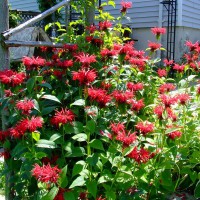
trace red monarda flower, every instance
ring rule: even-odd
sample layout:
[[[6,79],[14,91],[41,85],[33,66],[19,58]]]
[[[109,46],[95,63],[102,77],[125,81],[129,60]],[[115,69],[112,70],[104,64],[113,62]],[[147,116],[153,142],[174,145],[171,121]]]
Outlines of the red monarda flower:
[[[125,133],[125,128],[124,124],[119,122],[120,123],[111,123],[110,127],[113,133],[116,135]]]
[[[56,111],[55,115],[51,120],[51,124],[56,126],[59,127],[59,125],[63,125],[67,123],[71,123],[73,122],[75,118],[75,114],[70,110],[65,108],[64,110],[63,107],[61,111]]]
[[[140,131],[143,135],[147,135],[146,134],[154,131],[154,125],[151,123],[147,121],[143,122],[138,122],[136,126],[136,129]]]
[[[167,75],[167,71],[164,69],[158,69],[157,73],[159,77],[166,77]]]
[[[159,36],[162,34],[165,34],[166,32],[166,28],[154,27],[155,28],[151,28],[151,31],[154,35]]]
[[[189,102],[190,98],[189,94],[179,94],[176,96],[180,103],[180,104],[185,105],[188,100]]]
[[[41,128],[43,124],[43,119],[40,117],[38,117],[32,116],[31,119],[24,119],[17,125],[24,126],[24,130],[26,128],[27,131],[33,132],[37,130],[37,128]],[[19,130],[19,127],[18,128]]]
[[[39,66],[40,67],[41,67],[45,65],[46,64],[46,60],[42,58],[38,57],[34,58],[36,57],[29,58],[31,57],[25,57],[27,56],[23,57],[22,61],[25,66],[26,66],[27,70],[37,70]]]
[[[171,66],[174,62],[174,60],[172,60],[164,59],[163,62],[164,62],[166,66]]]
[[[132,91],[137,92],[135,91],[143,90],[144,86],[143,83],[136,83],[128,82],[127,84],[127,88]]]
[[[159,105],[154,108],[154,112],[157,116],[159,119],[163,119],[164,110],[165,112],[166,110],[167,117],[173,119],[171,120],[176,121],[177,120],[177,116],[174,114],[173,110],[169,107],[166,108],[161,105]]]
[[[177,138],[180,138],[182,134],[180,131],[174,131],[170,133],[169,132],[168,137],[173,140]]]
[[[78,49],[78,45],[76,44],[64,44],[63,46],[64,50],[70,52],[68,53],[72,52],[71,53],[76,51]]]
[[[57,166],[53,167],[50,166],[50,164],[46,165],[44,165],[41,167],[37,164],[35,164],[33,169],[32,172],[32,176],[34,176],[39,182],[48,183],[57,183],[59,176],[59,175],[61,171]]]
[[[24,81],[26,77],[25,73],[22,72],[18,73],[14,71],[10,70],[6,70],[4,71],[0,71],[0,82],[4,84],[10,85],[11,86],[15,86],[19,85],[24,82]]]
[[[86,29],[87,31],[88,29],[91,34],[95,32],[97,29],[95,25],[89,25],[91,26],[87,26]]]
[[[62,61],[58,62],[58,66],[62,68],[66,69],[73,66],[73,61],[71,60],[63,60],[65,61],[60,62]]]
[[[100,53],[103,58],[111,58],[111,57],[116,55],[117,52],[113,50],[106,49],[102,49]]]
[[[190,51],[194,51],[198,48],[199,44],[198,42],[194,43],[194,44],[190,41],[186,41],[185,45],[189,48]]]
[[[125,91],[125,92],[117,90],[113,91],[112,95],[117,102],[120,103],[128,103],[126,102],[134,97],[134,96],[133,92],[129,91]]]
[[[175,85],[171,83],[164,83],[166,84],[162,84],[159,88],[159,93],[162,94],[168,92],[169,92],[175,89]]]
[[[2,142],[3,143],[6,139],[7,138],[10,136],[10,131],[8,130],[2,131],[4,130],[1,131],[0,129],[0,142]]]
[[[161,94],[163,95],[160,95],[161,102],[166,106],[164,107],[169,107],[177,102],[178,99],[175,97],[173,97],[169,95]]]
[[[6,149],[5,148],[3,152],[0,152],[0,157],[2,157],[6,160],[10,158],[11,156],[10,151]]]
[[[4,90],[4,93],[5,97],[10,97],[14,95],[11,91],[10,89],[8,90]]]
[[[96,56],[95,55],[91,55],[83,53],[79,53],[76,57],[78,62],[79,61],[82,65],[84,67],[89,67],[91,63],[95,63],[96,61]]]
[[[78,80],[81,86],[82,85],[87,85],[91,83],[96,79],[97,75],[96,71],[94,69],[90,70],[85,70],[84,68],[82,69],[81,69],[77,72],[72,72],[73,78],[71,79],[76,80]]]
[[[132,2],[126,2],[122,1],[121,4],[122,8],[121,9],[121,13],[126,13],[127,9],[132,7]]]
[[[108,95],[106,90],[102,89],[92,88],[88,88],[88,96],[92,101],[96,101],[100,106],[101,107],[105,107],[106,105],[111,99],[110,95]]]
[[[146,163],[151,157],[151,152],[150,152],[147,150],[143,148],[142,147],[139,151],[136,146],[127,156],[128,157],[134,159],[138,164],[142,163]]]
[[[131,110],[138,112],[145,106],[143,99],[139,99],[141,100],[131,100],[130,102],[131,106]]]
[[[106,21],[99,22],[99,26],[100,30],[105,31],[109,28],[112,27],[112,23],[110,21],[106,20]]]
[[[148,46],[149,47],[151,52],[153,52],[159,49],[160,49],[161,45],[160,43],[153,42],[149,41]]]
[[[103,198],[102,195],[98,197],[97,196],[96,200],[106,200],[106,198]]]
[[[173,67],[173,69],[177,71],[179,73],[183,73],[185,69],[185,65],[181,65],[175,64]]]
[[[33,109],[34,108],[34,104],[33,100],[26,99],[22,101],[18,101],[16,104],[16,107],[17,109],[22,111],[22,114],[26,114],[24,115],[30,114],[32,108]]]
[[[137,137],[135,131],[134,133],[130,133],[130,131],[127,135],[125,132],[121,132],[123,133],[119,133],[116,137],[116,140],[120,141],[121,142],[122,142],[124,147],[128,147],[128,146],[136,141]]]
[[[146,59],[131,58],[130,59],[129,61],[130,63],[134,68],[135,66],[140,70],[138,71],[142,71],[140,72],[144,71],[146,62]]]

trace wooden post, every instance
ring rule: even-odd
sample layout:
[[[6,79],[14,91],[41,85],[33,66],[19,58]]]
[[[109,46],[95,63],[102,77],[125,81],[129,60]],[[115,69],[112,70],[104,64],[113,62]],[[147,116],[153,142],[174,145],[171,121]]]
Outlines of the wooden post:
[[[4,38],[2,34],[5,31],[9,29],[9,15],[8,0],[1,0],[0,3],[0,70],[5,70],[10,68],[9,57],[9,50],[7,46],[5,46],[4,42]],[[7,172],[5,179],[6,183],[5,184],[5,199],[8,200],[12,200],[14,199],[14,195],[12,193],[11,189],[13,185],[12,184],[10,180],[12,175],[12,172],[8,173]],[[2,130],[5,130],[7,128],[6,125],[6,114],[4,110],[3,110],[1,114],[2,128]],[[4,91],[0,89],[0,94],[2,98],[4,94]],[[5,160],[4,163],[5,168],[9,168]]]
[[[86,25],[88,26],[94,24],[95,12],[95,0],[89,0],[91,1],[87,4],[86,2],[85,12],[86,10]]]
[[[9,29],[9,15],[8,0],[0,0],[0,70],[9,69],[9,52],[8,48],[4,45],[3,41],[4,39],[2,33],[7,30]]]

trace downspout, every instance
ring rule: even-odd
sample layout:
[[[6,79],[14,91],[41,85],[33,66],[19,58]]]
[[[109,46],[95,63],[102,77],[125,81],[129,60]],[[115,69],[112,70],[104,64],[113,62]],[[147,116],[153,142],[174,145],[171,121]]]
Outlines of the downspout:
[[[162,1],[164,0],[159,0],[159,12],[158,23],[158,27],[162,27],[163,21],[163,6]],[[161,60],[161,51],[158,51],[157,55],[159,59],[160,58]],[[160,41],[162,44],[162,38],[161,36],[161,41]]]

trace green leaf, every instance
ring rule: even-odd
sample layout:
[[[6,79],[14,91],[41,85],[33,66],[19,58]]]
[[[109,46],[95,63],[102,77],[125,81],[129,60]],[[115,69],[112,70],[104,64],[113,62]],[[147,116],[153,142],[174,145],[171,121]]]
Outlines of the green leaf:
[[[86,161],[81,161],[83,160],[79,161],[74,165],[72,173],[72,177],[73,177],[80,173],[84,168],[86,163],[84,162]]]
[[[167,186],[171,186],[172,184],[172,179],[171,170],[164,170],[161,175],[162,182],[160,183],[163,185]]]
[[[85,149],[82,147],[74,147],[76,148],[72,148],[70,152],[69,150],[66,154],[66,157],[81,157],[85,155]]]
[[[80,100],[76,100],[74,103],[70,104],[70,108],[72,106],[85,106],[85,100],[83,99],[78,99]]]
[[[26,84],[27,89],[29,93],[31,93],[35,84],[35,78],[32,78],[28,79],[28,80]]]
[[[44,87],[45,87],[51,90],[52,88],[52,86],[48,83],[42,83],[38,85]]]
[[[168,134],[175,131],[180,130],[180,128],[170,128],[168,129],[167,129],[165,133]]]
[[[52,149],[56,148],[56,146],[55,142],[43,139],[42,139],[40,140],[36,143],[37,148],[38,147],[43,148],[48,148]]]
[[[77,134],[72,137],[72,139],[77,140],[75,141],[82,142],[87,141],[87,135],[84,133],[79,133],[81,134]]]
[[[40,133],[38,132],[32,132],[32,138],[37,142],[40,138]]]
[[[60,177],[58,182],[60,187],[63,188],[65,188],[67,186],[68,182],[67,175],[66,176],[68,167],[67,164],[62,170],[61,174],[60,172]]]
[[[47,156],[47,154],[43,152],[37,152],[36,154],[36,158],[40,159]]]
[[[72,183],[69,188],[70,188],[70,189],[78,186],[82,186],[86,184],[85,183],[84,177],[80,176],[76,178]]]
[[[59,188],[55,187],[54,187],[49,191],[51,192],[47,192],[49,193],[40,199],[42,200],[54,200],[54,199],[57,194],[59,190]]]
[[[73,192],[65,192],[64,195],[64,199],[67,200],[76,200],[74,195]]]
[[[91,180],[91,182],[89,179],[86,183],[87,188],[89,193],[93,195],[92,196],[96,199],[97,189],[97,182],[95,180]]]
[[[62,103],[60,101],[56,96],[52,95],[44,95],[40,98],[46,99],[60,103]]]
[[[107,200],[115,200],[116,199],[116,195],[114,191],[107,191],[106,194]]]
[[[96,126],[96,125],[94,120],[91,120],[87,122],[86,127],[86,128],[91,134],[95,132]]]
[[[58,133],[56,133],[52,135],[49,140],[53,142],[60,138],[62,136]]]
[[[93,139],[89,144],[91,145],[89,146],[95,149],[103,150],[104,152],[104,149],[103,145],[101,141],[97,139]]]
[[[98,162],[98,154],[95,154],[88,156],[86,160],[87,163],[92,166],[96,166]]]
[[[50,107],[45,107],[43,108],[41,113],[43,114],[41,115],[46,115],[50,113],[56,109],[58,107],[56,106],[52,106]]]
[[[195,199],[196,198],[200,198],[200,180],[199,180],[196,185],[194,192]]]

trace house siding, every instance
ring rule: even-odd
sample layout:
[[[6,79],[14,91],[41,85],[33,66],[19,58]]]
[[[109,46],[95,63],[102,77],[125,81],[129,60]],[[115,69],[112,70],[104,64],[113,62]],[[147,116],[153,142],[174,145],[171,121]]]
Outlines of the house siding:
[[[11,9],[15,10],[18,9],[16,10],[29,11],[39,11],[38,4],[37,5],[37,0],[8,0],[9,3],[11,7]]]
[[[187,27],[200,29],[200,0],[183,0],[182,11],[182,26]]]
[[[132,3],[132,8],[128,9],[127,16],[128,17],[130,18],[130,22],[129,20],[125,20],[122,22],[128,25],[132,28],[142,28],[147,27],[145,28],[158,26],[159,10],[159,0],[136,0],[132,0],[133,4]],[[116,3],[116,7],[115,8],[111,7],[106,7],[106,8],[114,17],[118,17],[120,14],[121,5],[120,4],[121,0],[116,0],[115,3]],[[102,1],[105,2],[105,1],[106,0]]]

